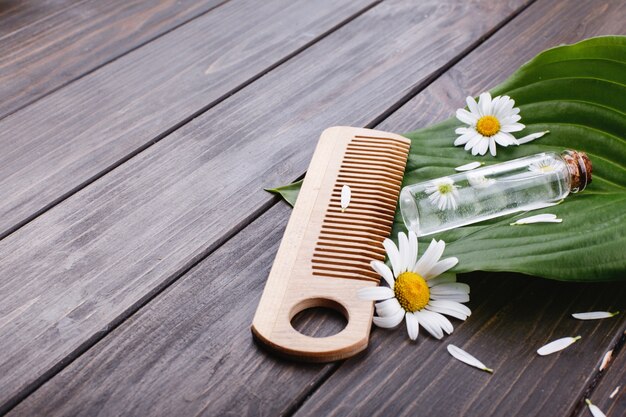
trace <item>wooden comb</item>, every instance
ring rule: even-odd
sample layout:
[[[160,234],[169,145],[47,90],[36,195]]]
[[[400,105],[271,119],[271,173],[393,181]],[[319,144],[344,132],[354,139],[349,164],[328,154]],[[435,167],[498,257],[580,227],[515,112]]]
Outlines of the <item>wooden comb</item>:
[[[283,237],[252,324],[252,331],[256,338],[280,355],[296,359],[315,362],[327,362],[349,357],[365,349],[368,344],[374,307],[371,301],[357,299],[357,289],[369,286],[378,286],[380,278],[369,265],[372,260],[385,260],[385,253],[381,242],[390,234],[411,141],[399,135],[375,130],[347,127],[332,127],[322,133]],[[347,325],[342,331],[332,336],[319,338],[303,335],[292,327],[291,320],[297,313],[312,307],[328,307],[339,311],[347,318]],[[352,196],[348,208],[342,212],[340,202],[342,185],[350,185]]]

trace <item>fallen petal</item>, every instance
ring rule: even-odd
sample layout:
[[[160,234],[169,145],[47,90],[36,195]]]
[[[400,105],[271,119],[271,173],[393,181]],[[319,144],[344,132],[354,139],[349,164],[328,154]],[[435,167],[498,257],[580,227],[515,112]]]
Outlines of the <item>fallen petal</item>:
[[[451,344],[447,346],[448,352],[455,358],[469,365],[490,373],[493,373],[493,369],[486,367],[483,363],[473,356],[461,349],[454,345]]]
[[[530,134],[519,139],[518,140],[519,145],[524,144],[530,142],[543,136],[546,134],[550,133],[549,129],[548,131],[539,132],[531,134]]]
[[[584,400],[587,404],[590,411],[593,416],[594,417],[606,417],[606,416],[598,407],[591,403],[592,402],[588,399]]]
[[[555,214],[540,214],[538,215],[532,216],[520,219],[510,224],[511,225],[518,225],[538,223],[561,223],[563,219],[557,218]]]
[[[344,210],[348,208],[350,202],[351,196],[351,190],[349,186],[347,185],[343,185],[341,193],[341,207],[342,211],[346,211]]]
[[[479,161],[475,161],[470,163],[456,167],[455,170],[460,172],[472,170],[479,167],[485,163],[477,162]]]
[[[622,386],[617,386],[614,390],[609,396],[610,399],[612,399],[616,396],[619,391],[621,387]]]
[[[619,311],[613,312],[615,313],[599,311],[598,311],[593,312],[577,313],[572,314],[573,317],[580,320],[591,320],[609,318],[615,316],[619,314]]]
[[[599,366],[599,371],[603,371],[606,367],[610,361],[612,357],[612,354],[613,350],[610,350],[606,352],[601,363],[600,368]]]
[[[548,355],[557,352],[566,348],[581,338],[581,336],[574,337],[567,337],[555,340],[542,347],[537,350],[537,353],[542,356]]]

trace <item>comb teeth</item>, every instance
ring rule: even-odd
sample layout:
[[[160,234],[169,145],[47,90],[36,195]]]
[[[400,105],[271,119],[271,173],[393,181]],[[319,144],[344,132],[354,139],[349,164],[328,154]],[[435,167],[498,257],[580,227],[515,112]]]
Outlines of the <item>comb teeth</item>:
[[[389,236],[395,213],[398,195],[400,190],[409,149],[409,143],[390,138],[356,135],[348,142],[337,175],[315,247],[312,259],[313,274],[320,276],[367,280],[379,282],[380,278],[369,265],[372,260],[384,260],[385,254],[382,244],[383,240]],[[345,211],[341,210],[341,188],[347,184],[351,189],[351,197],[349,205]]]

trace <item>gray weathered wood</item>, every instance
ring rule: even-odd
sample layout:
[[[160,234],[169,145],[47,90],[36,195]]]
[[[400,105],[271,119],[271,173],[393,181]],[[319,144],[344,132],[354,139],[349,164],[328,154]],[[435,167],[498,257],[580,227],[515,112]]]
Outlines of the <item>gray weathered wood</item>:
[[[613,356],[607,368],[600,373],[598,386],[592,386],[589,392],[584,395],[580,400],[578,417],[589,417],[590,413],[583,399],[588,398],[605,413],[607,417],[617,417],[626,415],[626,326],[618,336],[618,343],[606,347],[605,351],[613,350]],[[597,357],[597,366],[599,367],[606,352],[597,352],[602,354]]]
[[[23,29],[38,22],[67,8],[77,5],[79,2],[75,0],[4,0],[0,2],[0,20],[2,23],[0,26],[0,40],[10,34]]]
[[[510,416],[549,415],[571,415],[594,378],[599,358],[626,324],[624,317],[598,322],[579,322],[568,315],[578,311],[622,309],[626,291],[624,283],[592,285],[566,284],[503,274],[494,274],[485,279],[465,278],[472,286],[472,317],[442,343],[425,338],[415,346],[408,343],[403,329],[392,333],[378,330],[373,334],[372,347],[366,359],[359,358],[346,362],[304,405],[296,415],[435,415]],[[483,45],[475,50],[379,126],[382,130],[407,131],[450,117],[456,108],[463,106],[466,95],[476,95],[504,79],[520,65],[544,49],[565,42],[571,43],[590,36],[621,32],[626,14],[623,4],[618,2],[603,3],[570,1],[556,2],[542,0],[534,4]],[[452,359],[445,349],[446,343],[453,343],[473,353],[496,370],[493,376],[472,369]],[[543,358],[537,356],[534,350],[551,340],[579,333],[584,337],[579,343],[561,354]],[[581,29],[573,33],[572,26]],[[485,66],[486,56],[491,63]]]
[[[0,205],[0,237],[76,190],[206,108],[369,5],[376,0],[304,2],[293,2],[286,6],[282,0],[258,2],[246,0],[230,2],[157,39],[0,121]]]
[[[87,416],[122,415],[155,416],[210,415],[214,416],[241,415],[280,415],[311,390],[311,384],[328,374],[335,365],[303,365],[277,359],[261,350],[253,342],[249,327],[280,241],[290,209],[282,204],[262,216],[206,259],[144,309],[111,333],[112,343],[102,343],[82,356],[67,369],[10,414],[15,415],[80,415]]]
[[[20,1],[14,8],[16,12],[6,16],[0,13],[0,114],[1,118],[105,63],[224,2],[226,0],[161,0],[157,1],[119,0],[58,1]],[[14,30],[2,37],[3,32],[19,23],[19,30]]]
[[[0,242],[2,289],[0,296],[1,312],[8,317],[0,331],[0,348],[4,353],[0,367],[1,401],[7,405],[37,385],[43,377],[52,374],[92,343],[112,325],[123,319],[199,258],[218,247],[225,239],[259,214],[273,199],[261,188],[290,181],[305,170],[321,129],[334,124],[364,125],[381,115],[400,98],[425,81],[524,3],[520,1],[500,2],[487,13],[467,3],[432,1],[419,3],[397,0],[375,7],[262,78]],[[453,34],[435,29],[454,24],[459,30]]]

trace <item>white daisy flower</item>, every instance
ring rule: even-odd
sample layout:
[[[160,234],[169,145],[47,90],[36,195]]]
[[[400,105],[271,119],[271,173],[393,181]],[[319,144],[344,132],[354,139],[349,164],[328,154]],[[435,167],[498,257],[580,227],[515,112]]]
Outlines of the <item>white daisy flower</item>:
[[[494,179],[489,179],[482,175],[475,173],[467,173],[467,179],[470,185],[474,188],[483,189],[481,188],[486,188],[494,184],[497,181]]]
[[[492,156],[496,156],[496,144],[505,147],[512,145],[519,145],[518,140],[510,133],[523,130],[526,126],[517,122],[522,118],[519,114],[519,108],[514,108],[515,102],[508,96],[498,96],[492,99],[490,93],[486,92],[480,95],[478,104],[473,97],[467,97],[466,101],[469,111],[462,108],[457,110],[456,118],[469,126],[457,128],[454,132],[460,135],[454,142],[455,146],[465,145],[465,150],[471,150],[473,155],[485,155],[488,149]]]
[[[454,185],[454,181],[448,177],[443,177],[432,181],[430,185],[425,188],[425,192],[429,195],[429,200],[432,204],[437,206],[440,210],[453,209],[457,209],[457,204],[456,200],[458,197],[458,192],[457,190],[458,186]]]
[[[363,288],[358,291],[358,296],[362,299],[378,301],[375,306],[377,315],[372,319],[375,325],[385,328],[394,328],[405,319],[408,333],[411,340],[417,340],[420,326],[437,339],[441,339],[445,333],[450,334],[453,330],[453,325],[443,314],[464,320],[471,314],[470,309],[461,303],[468,302],[470,289],[467,284],[456,282],[455,274],[443,274],[458,263],[458,258],[452,257],[440,260],[445,248],[445,242],[433,240],[421,258],[418,260],[418,243],[416,234],[412,231],[407,235],[402,232],[398,234],[399,248],[388,238],[383,243],[392,268],[380,261],[372,261],[371,265],[374,270],[379,273],[389,286],[371,287]]]
[[[556,160],[545,160],[536,162],[529,165],[528,168],[530,171],[542,174],[556,171],[561,169],[561,163]]]

